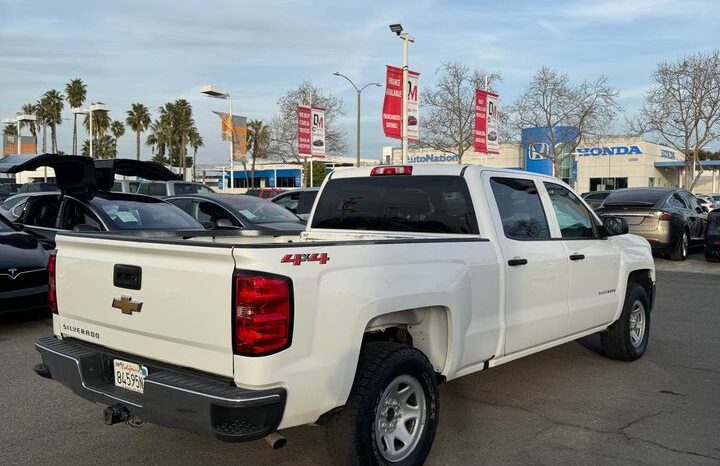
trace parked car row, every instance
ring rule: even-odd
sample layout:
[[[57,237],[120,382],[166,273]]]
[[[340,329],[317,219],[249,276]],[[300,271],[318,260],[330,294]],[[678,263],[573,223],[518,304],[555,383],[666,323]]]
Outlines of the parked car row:
[[[612,191],[602,191],[586,193],[582,196],[600,217],[613,216],[624,218],[628,224],[630,232],[645,237],[656,253],[667,256],[672,260],[682,261],[687,259],[691,246],[705,244],[706,252],[713,246],[706,237],[709,233],[709,216],[719,205],[712,195],[695,195],[682,188],[626,188]]]

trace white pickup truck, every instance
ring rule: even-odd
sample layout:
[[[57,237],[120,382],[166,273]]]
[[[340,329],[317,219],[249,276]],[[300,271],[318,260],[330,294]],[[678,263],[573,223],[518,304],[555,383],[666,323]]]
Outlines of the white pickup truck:
[[[557,179],[518,171],[461,166],[384,166],[336,171],[325,180],[305,231],[298,235],[239,232],[189,232],[167,237],[66,233],[57,236],[57,252],[49,263],[54,335],[35,342],[42,359],[35,372],[65,385],[84,398],[108,405],[104,412],[107,423],[144,421],[211,435],[226,442],[270,437],[284,441],[276,431],[304,424],[325,425],[333,459],[342,464],[422,464],[430,450],[439,420],[438,384],[599,332],[607,356],[628,362],[643,356],[648,341],[655,284],[654,262],[646,239],[629,234],[622,218],[606,218],[604,225],[572,190]]]

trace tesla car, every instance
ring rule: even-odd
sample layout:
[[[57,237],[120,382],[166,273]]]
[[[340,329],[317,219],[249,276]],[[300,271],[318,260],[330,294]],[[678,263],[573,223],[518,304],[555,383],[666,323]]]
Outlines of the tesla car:
[[[231,228],[253,230],[302,231],[306,227],[299,218],[287,210],[269,201],[252,196],[229,194],[197,195],[188,195],[169,197],[166,201],[175,205],[190,215],[208,229],[227,229]]]
[[[595,210],[600,217],[617,216],[625,219],[631,233],[645,237],[655,252],[669,255],[672,260],[686,260],[692,244],[704,242],[707,219],[707,215],[698,203],[694,195],[684,189],[672,188],[626,188],[613,191],[608,195],[600,208]]]
[[[705,257],[708,262],[720,262],[720,209],[708,213],[708,220],[706,233],[705,250]]]
[[[0,216],[0,313],[13,312],[26,312],[48,309],[48,298],[47,291],[48,283],[47,262],[48,257],[45,245],[31,235],[16,228],[12,223]]]
[[[53,244],[57,233],[64,231],[78,231],[173,230],[199,230],[203,228],[194,219],[172,205],[153,197],[136,194],[111,192],[115,175],[137,176],[149,179],[177,179],[173,173],[158,164],[125,159],[117,159],[97,161],[87,157],[44,154],[12,168],[7,172],[14,173],[49,166],[55,171],[60,193],[38,193],[28,198],[14,222],[25,230]]]

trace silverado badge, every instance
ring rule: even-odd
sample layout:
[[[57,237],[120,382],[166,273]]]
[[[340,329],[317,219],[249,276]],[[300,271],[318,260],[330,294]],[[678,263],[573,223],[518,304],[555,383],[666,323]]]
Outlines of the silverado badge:
[[[140,312],[142,308],[143,302],[133,302],[131,297],[126,296],[122,296],[120,299],[114,298],[112,303],[112,307],[121,310],[123,314],[130,315],[134,312]]]

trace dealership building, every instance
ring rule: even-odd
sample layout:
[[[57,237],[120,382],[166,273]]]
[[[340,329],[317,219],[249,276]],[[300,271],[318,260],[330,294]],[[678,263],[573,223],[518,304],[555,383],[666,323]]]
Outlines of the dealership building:
[[[610,136],[589,143],[581,143],[571,157],[567,157],[563,166],[562,178],[579,192],[607,190],[629,187],[682,187],[685,171],[683,154],[672,148],[636,137]],[[500,143],[500,154],[481,154],[470,150],[463,155],[462,163],[523,170],[552,175],[552,162],[544,156],[548,149],[541,143],[524,144],[516,142]],[[720,161],[702,161],[704,171],[695,188],[696,193],[720,193]],[[408,153],[408,163],[415,164],[435,163],[446,164],[458,164],[458,157],[446,152],[429,149],[410,149]],[[383,151],[383,163],[401,163],[401,153],[400,148],[386,147]]]

